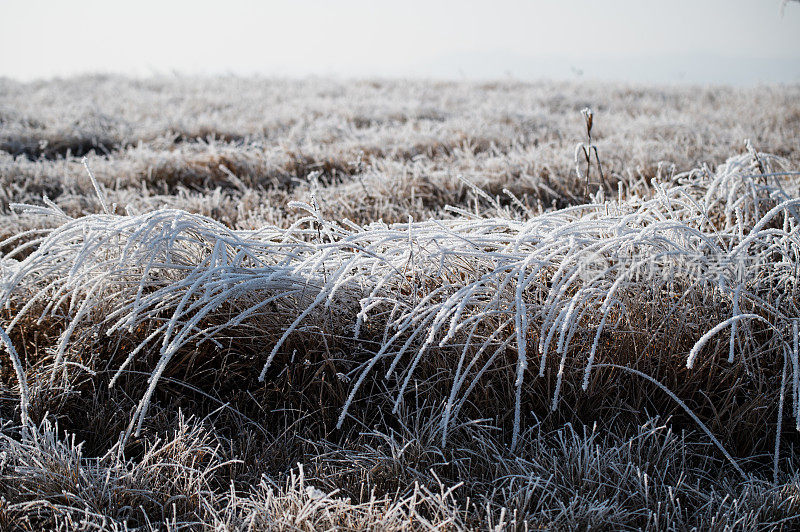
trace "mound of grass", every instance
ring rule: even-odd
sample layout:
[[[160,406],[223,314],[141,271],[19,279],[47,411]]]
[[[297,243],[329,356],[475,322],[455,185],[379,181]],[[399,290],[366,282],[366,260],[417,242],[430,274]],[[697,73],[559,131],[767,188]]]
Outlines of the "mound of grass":
[[[731,158],[713,174],[696,170],[653,185],[653,195],[603,199],[601,190],[591,203],[538,215],[496,205],[499,216],[483,217],[453,208],[461,217],[390,225],[327,221],[314,204],[296,204],[308,214],[286,229],[232,230],[209,218],[179,210],[162,209],[138,215],[100,214],[71,218],[54,204],[14,206],[25,213],[59,219],[56,227],[7,253],[0,300],[10,318],[5,331],[19,340],[44,323],[52,345],[25,367],[13,348],[14,339],[3,335],[17,371],[22,429],[19,446],[38,445],[40,420],[28,418],[43,394],[68,393],[78,381],[122,387],[137,404],[117,445],[118,458],[141,436],[156,392],[166,376],[177,374],[201,394],[230,394],[233,386],[254,389],[253,407],[275,411],[280,402],[268,388],[288,385],[283,375],[316,356],[317,372],[307,386],[319,389],[320,415],[324,435],[352,433],[365,417],[398,417],[408,401],[440,406],[419,422],[435,433],[437,452],[444,452],[457,429],[488,418],[499,428],[494,437],[513,453],[528,445],[533,419],[626,424],[615,417],[641,418],[642,411],[666,413],[716,447],[716,454],[748,483],[763,475],[768,412],[778,421],[772,464],[774,481],[794,470],[793,459],[782,467],[780,450],[783,409],[800,426],[798,353],[800,218],[796,173],[780,168],[781,160],[755,152]],[[119,382],[133,367],[147,374],[147,382]],[[234,367],[239,383],[213,369]],[[328,419],[333,409],[339,411],[335,427]]]

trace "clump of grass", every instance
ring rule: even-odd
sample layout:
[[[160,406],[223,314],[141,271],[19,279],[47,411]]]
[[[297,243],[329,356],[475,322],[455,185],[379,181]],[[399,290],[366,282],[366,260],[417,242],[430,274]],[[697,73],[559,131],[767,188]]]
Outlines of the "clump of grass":
[[[403,224],[358,226],[322,219],[319,209],[306,205],[309,215],[285,230],[270,226],[257,231],[233,231],[207,218],[176,210],[162,210],[134,216],[103,214],[71,219],[53,206],[18,208],[64,219],[63,224],[35,242],[36,248],[6,281],[0,300],[8,306],[21,290],[32,295],[9,324],[9,331],[29,312],[65,314],[68,324],[56,348],[50,382],[68,370],[64,356],[78,325],[94,324],[110,336],[151,322],[160,324],[129,353],[120,371],[145,349],[157,343],[160,355],[147,390],[131,422],[139,431],[159,379],[174,356],[188,345],[214,341],[223,331],[246,324],[276,336],[259,376],[262,381],[284,342],[324,314],[339,331],[350,331],[356,340],[365,332],[378,344],[369,362],[353,375],[353,386],[338,423],[340,428],[359,389],[379,362],[388,361],[385,380],[397,383],[394,410],[400,407],[418,366],[437,352],[455,352],[451,390],[442,424],[445,434],[486,372],[509,353],[517,353],[512,448],[521,432],[522,387],[526,378],[544,377],[553,355],[558,362],[551,409],[557,409],[568,360],[584,366],[582,389],[587,390],[604,335],[615,336],[635,325],[634,313],[654,323],[678,312],[691,312],[699,322],[697,341],[685,361],[691,369],[705,344],[725,327],[762,328],[768,346],[791,345],[792,320],[798,317],[796,299],[782,298],[766,303],[772,290],[796,294],[798,201],[781,186],[762,184],[743,171],[749,159],[745,156],[730,159],[714,176],[692,173],[678,177],[679,186],[656,185],[657,194],[651,199],[633,198],[622,203],[575,207],[524,220],[470,217]],[[737,342],[734,328],[728,351],[745,361],[754,352],[752,343]],[[731,307],[735,312],[727,319],[713,318]],[[527,371],[531,357],[537,361],[538,372]],[[721,202],[742,189],[737,201]],[[771,172],[773,179],[792,174]],[[793,412],[800,416],[795,396]]]

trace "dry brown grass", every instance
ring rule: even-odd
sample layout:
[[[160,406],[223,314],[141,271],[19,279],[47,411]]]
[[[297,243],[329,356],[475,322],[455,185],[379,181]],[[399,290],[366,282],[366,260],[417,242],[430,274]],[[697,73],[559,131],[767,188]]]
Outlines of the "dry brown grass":
[[[29,388],[30,426],[22,426],[16,371],[3,354],[0,380],[0,526],[28,529],[443,529],[789,529],[799,524],[796,411],[790,325],[799,316],[796,200],[799,196],[798,86],[751,90],[500,83],[494,84],[230,80],[145,80],[94,77],[29,84],[0,79],[0,197],[3,203],[0,254],[1,323],[19,354]],[[687,369],[688,354],[706,332],[738,312],[756,315],[761,321],[739,321],[734,363],[728,363],[730,328],[713,337]],[[586,151],[592,173],[575,174],[574,146],[582,137],[580,108],[595,109]],[[626,253],[657,257],[658,274],[674,266],[672,277],[636,278],[623,262]],[[203,316],[194,326],[211,340],[177,342],[165,362],[164,325],[175,320],[174,339],[194,316]],[[753,237],[740,278],[716,261],[750,233]],[[99,215],[102,206],[76,154],[94,143],[88,159],[112,215]],[[616,237],[617,247],[593,254],[585,273],[565,283],[580,254]],[[31,214],[8,208],[10,202],[42,205],[45,194],[55,206]],[[602,302],[616,279],[625,279],[604,322]],[[476,361],[452,406],[462,358]],[[160,366],[158,384],[144,403],[151,377]],[[357,271],[336,285],[343,263]],[[528,366],[520,369],[521,341],[527,346]],[[641,240],[620,238],[623,229],[640,232]],[[237,322],[239,316],[270,298],[271,302]],[[583,312],[557,321],[571,306]],[[597,205],[565,211],[588,200]]]

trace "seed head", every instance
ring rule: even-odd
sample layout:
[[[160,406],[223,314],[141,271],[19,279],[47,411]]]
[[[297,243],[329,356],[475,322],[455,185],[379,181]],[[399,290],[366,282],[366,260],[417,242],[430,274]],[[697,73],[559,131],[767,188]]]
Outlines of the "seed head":
[[[581,110],[581,113],[583,116],[586,124],[587,132],[590,136],[593,122],[593,111],[588,107],[586,107]]]

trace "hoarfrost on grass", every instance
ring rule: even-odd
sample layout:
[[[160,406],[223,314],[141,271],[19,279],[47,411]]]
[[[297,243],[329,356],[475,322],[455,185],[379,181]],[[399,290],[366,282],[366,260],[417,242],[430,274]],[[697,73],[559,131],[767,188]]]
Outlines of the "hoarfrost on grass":
[[[160,324],[130,354],[120,370],[143,349],[160,339],[159,359],[128,430],[139,432],[154,390],[172,357],[184,346],[214,341],[217,334],[261,317],[286,317],[259,377],[263,379],[284,342],[324,313],[344,330],[384,328],[371,335],[382,340],[374,356],[356,377],[339,419],[340,428],[361,385],[380,359],[392,360],[386,378],[399,371],[395,410],[401,404],[418,364],[434,349],[462,349],[443,423],[443,436],[460,411],[474,385],[501,351],[516,349],[514,445],[520,432],[521,389],[534,360],[541,376],[552,348],[560,358],[551,408],[557,409],[565,364],[585,365],[583,388],[588,388],[601,337],[633,325],[629,314],[640,311],[644,297],[658,298],[660,305],[652,311],[666,317],[689,298],[732,308],[733,316],[707,325],[685,362],[691,369],[706,344],[725,329],[730,329],[728,362],[735,363],[734,352],[747,349],[737,338],[736,330],[760,321],[770,329],[773,341],[791,348],[798,311],[795,298],[768,299],[771,293],[797,294],[798,280],[795,270],[800,248],[800,199],[790,191],[796,173],[783,170],[780,159],[759,153],[759,163],[775,170],[750,173],[751,153],[731,158],[713,175],[698,170],[677,176],[669,183],[653,183],[656,195],[572,207],[532,217],[484,217],[359,226],[325,219],[314,205],[303,205],[309,214],[288,228],[268,227],[250,231],[230,229],[210,218],[171,208],[134,215],[97,214],[68,220],[37,240],[35,250],[6,275],[0,302],[7,307],[18,292],[37,287],[11,320],[8,332],[40,302],[48,301],[40,317],[65,311],[70,321],[59,343],[51,378],[67,370],[64,355],[77,324],[91,324],[109,335],[147,323]],[[33,214],[65,217],[53,207],[15,207]],[[583,337],[592,338],[587,357]],[[797,380],[796,363],[791,368],[793,382]],[[490,356],[480,369],[480,357]],[[795,392],[793,412],[799,411]]]

